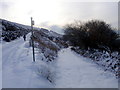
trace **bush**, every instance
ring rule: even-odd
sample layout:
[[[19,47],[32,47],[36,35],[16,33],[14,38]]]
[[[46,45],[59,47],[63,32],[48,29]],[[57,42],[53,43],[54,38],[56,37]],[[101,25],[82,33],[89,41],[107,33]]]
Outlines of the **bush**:
[[[65,26],[65,35],[63,36],[65,40],[68,40],[69,41],[71,45],[76,46],[78,46],[84,49],[87,49],[88,47],[92,48],[107,49],[107,50],[109,49],[113,49],[113,44],[112,46],[113,42],[118,38],[117,32],[116,34],[115,32],[111,27],[110,25],[105,23],[104,21],[96,20],[93,20],[89,21],[85,23],[80,23],[79,21],[76,23],[70,24]]]

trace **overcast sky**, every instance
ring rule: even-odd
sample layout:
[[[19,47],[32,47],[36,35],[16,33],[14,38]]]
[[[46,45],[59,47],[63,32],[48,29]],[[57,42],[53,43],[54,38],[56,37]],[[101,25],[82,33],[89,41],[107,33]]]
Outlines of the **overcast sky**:
[[[23,24],[30,25],[30,17],[32,16],[35,21],[35,25],[40,27],[42,26],[46,27],[50,25],[58,25],[62,26],[68,23],[70,23],[74,21],[74,20],[87,21],[92,19],[96,19],[103,20],[110,24],[114,27],[117,28],[118,16],[118,5],[117,1],[119,0],[89,0],[91,2],[87,2],[89,1],[87,0],[84,0],[84,2],[80,0],[0,0],[0,12],[1,18],[19,23]],[[98,1],[96,2],[93,1]]]

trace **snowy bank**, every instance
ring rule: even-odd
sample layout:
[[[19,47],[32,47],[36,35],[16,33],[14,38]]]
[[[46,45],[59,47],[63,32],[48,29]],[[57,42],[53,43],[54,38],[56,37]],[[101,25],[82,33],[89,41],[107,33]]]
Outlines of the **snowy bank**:
[[[72,47],[71,49],[77,53],[78,54],[82,55],[84,57],[88,58],[93,61],[98,65],[102,67],[105,71],[107,70],[113,72],[116,76],[118,79],[119,75],[119,69],[120,61],[119,63],[120,57],[120,53],[116,51],[117,52],[113,52],[111,53],[103,50],[103,51],[96,49],[83,50],[78,47]]]

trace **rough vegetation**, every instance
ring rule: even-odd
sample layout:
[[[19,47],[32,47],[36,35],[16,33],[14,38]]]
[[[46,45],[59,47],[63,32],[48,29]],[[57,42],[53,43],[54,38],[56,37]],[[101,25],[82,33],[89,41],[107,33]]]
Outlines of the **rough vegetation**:
[[[33,39],[35,43],[34,42],[35,47],[40,49],[40,52],[44,54],[44,55],[47,59],[47,61],[51,61],[55,59],[57,56],[57,52],[61,49],[67,47],[67,43],[64,41],[63,40],[61,35],[56,33],[52,31],[49,31],[45,29],[42,29],[38,30],[34,30],[34,36],[30,38]],[[30,45],[32,45],[31,42],[30,40]]]
[[[109,24],[107,24],[103,21],[95,20],[91,20],[93,21],[89,21],[85,23],[82,23],[82,24],[79,22],[67,25],[66,24],[65,31],[64,39],[70,41],[71,45],[75,46],[79,46],[84,49],[93,48],[105,50],[109,50],[113,51],[115,50],[120,51],[120,40],[118,34],[114,31],[116,30],[113,30]]]
[[[33,30],[34,32],[32,37],[31,35],[30,45],[32,45],[32,40],[34,41],[34,45],[38,50],[39,54],[38,55],[39,59],[43,61],[43,62],[47,64],[45,64],[38,68],[38,72],[37,72],[39,76],[41,75],[45,78],[50,82],[54,84],[55,80],[56,73],[55,66],[57,64],[53,64],[56,62],[56,59],[58,55],[58,51],[63,48],[68,47],[67,43],[64,41],[63,40],[62,35],[56,33],[52,31],[49,31],[46,29],[41,28],[40,30]]]

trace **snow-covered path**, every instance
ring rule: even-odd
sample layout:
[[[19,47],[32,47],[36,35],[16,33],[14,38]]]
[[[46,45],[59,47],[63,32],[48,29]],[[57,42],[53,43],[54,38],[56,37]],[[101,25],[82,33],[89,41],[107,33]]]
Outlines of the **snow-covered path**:
[[[114,75],[112,73],[108,72],[106,72],[98,67],[98,66],[89,60],[87,60],[81,56],[77,55],[77,54],[70,50],[70,48],[66,49],[64,49],[59,52],[58,63],[57,77],[56,82],[56,87],[59,88],[118,88],[118,82]]]
[[[27,37],[27,41],[24,42],[23,38],[22,37],[14,41],[8,43],[4,42],[3,41],[2,50],[2,87],[5,88],[39,88],[50,87],[51,85],[48,81],[43,78],[38,76],[35,71],[36,71],[36,68],[37,62],[32,62],[32,49],[33,48],[29,47],[29,42],[30,34],[28,34]]]

